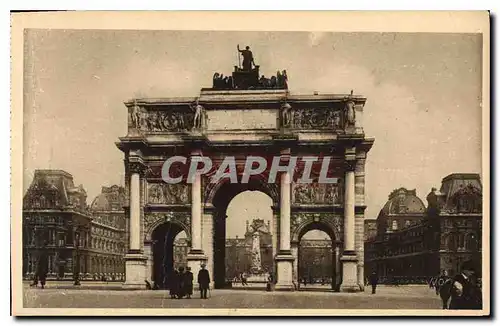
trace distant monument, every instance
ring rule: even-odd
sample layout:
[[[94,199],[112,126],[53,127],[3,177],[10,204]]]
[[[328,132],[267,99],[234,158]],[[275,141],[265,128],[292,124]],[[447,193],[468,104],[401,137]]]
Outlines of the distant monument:
[[[252,274],[257,274],[261,273],[262,269],[262,264],[260,248],[260,235],[258,231],[257,231],[252,234],[252,248],[251,255],[252,259],[251,261],[252,265],[250,270]]]
[[[261,77],[259,71],[260,66],[255,64],[254,57],[249,45],[242,50],[237,44],[238,57],[239,61],[238,66],[234,66],[234,70],[231,76],[223,76],[225,75],[217,72],[213,74],[213,89],[241,90],[254,89],[288,89],[288,78],[286,70],[281,71],[277,71],[276,75],[268,78],[263,75]],[[243,57],[243,62],[241,62],[241,57]]]
[[[263,270],[262,264],[261,247],[261,234],[270,234],[270,225],[268,221],[267,226],[263,219],[254,219],[251,225],[247,225],[246,237],[251,237],[251,264],[248,279],[249,282],[259,283],[267,281],[269,274],[267,271]]]

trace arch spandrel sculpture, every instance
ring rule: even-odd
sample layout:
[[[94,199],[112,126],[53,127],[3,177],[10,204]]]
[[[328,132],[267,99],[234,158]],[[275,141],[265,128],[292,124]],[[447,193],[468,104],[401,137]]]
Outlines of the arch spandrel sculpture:
[[[311,223],[319,223],[329,229],[335,239],[336,250],[340,252],[337,264],[343,264],[340,290],[352,291],[361,290],[364,277],[357,267],[364,263],[358,252],[364,235],[354,232],[364,213],[364,163],[374,140],[365,136],[359,119],[367,98],[354,94],[293,94],[288,86],[288,79],[294,73],[278,70],[275,80],[257,75],[257,86],[262,79],[260,87],[234,87],[235,79],[251,77],[257,65],[248,72],[238,66],[231,80],[215,74],[212,87],[204,88],[193,97],[177,98],[141,98],[125,102],[129,114],[127,136],[121,138],[117,145],[125,154],[126,187],[129,241],[134,243],[127,256],[127,279],[125,287],[143,287],[145,279],[151,280],[152,252],[147,241],[153,229],[163,223],[165,214],[171,214],[182,224],[191,240],[187,262],[195,275],[203,261],[216,281],[224,279],[223,256],[218,256],[225,245],[225,211],[230,200],[239,193],[246,190],[262,191],[272,198],[275,211],[273,223],[273,248],[278,289],[293,289],[293,272],[297,260],[294,245],[301,231]],[[329,175],[338,179],[339,184],[319,184],[316,178],[313,184],[297,185],[296,180],[286,183],[280,177],[268,184],[269,167],[259,175],[252,177],[248,184],[232,184],[223,179],[215,183],[207,182],[205,175],[192,184],[162,185],[161,170],[163,162],[173,156],[184,156],[189,159],[193,155],[209,156],[218,164],[227,156],[236,156],[238,169],[248,155],[260,155],[264,157],[280,156],[283,152],[298,156],[316,155],[331,156]],[[236,80],[236,84],[243,85],[250,80]],[[240,181],[242,173],[239,169],[236,176]],[[141,234],[139,244],[136,233]],[[217,237],[222,237],[223,241],[216,241]],[[242,215],[242,221],[249,218]]]

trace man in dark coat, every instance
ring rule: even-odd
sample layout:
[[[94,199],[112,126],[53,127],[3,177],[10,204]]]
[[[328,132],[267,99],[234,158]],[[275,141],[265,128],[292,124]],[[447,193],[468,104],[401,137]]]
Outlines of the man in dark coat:
[[[193,281],[194,277],[190,267],[187,267],[187,271],[184,274],[184,284],[185,288],[184,292],[188,299],[190,299],[192,294],[193,294]]]
[[[205,269],[206,265],[202,264],[200,270],[198,274],[198,281],[200,289],[201,298],[203,299],[207,299],[207,293],[209,288],[210,280],[210,276],[208,270]]]
[[[467,261],[462,266],[462,272],[454,277],[451,292],[451,299],[449,309],[464,309],[468,310],[473,309],[482,309],[482,293],[478,283],[478,277],[473,262]]]
[[[378,276],[376,272],[374,271],[373,271],[370,276],[370,282],[372,289],[372,294],[374,294],[376,293],[376,289],[378,282]]]

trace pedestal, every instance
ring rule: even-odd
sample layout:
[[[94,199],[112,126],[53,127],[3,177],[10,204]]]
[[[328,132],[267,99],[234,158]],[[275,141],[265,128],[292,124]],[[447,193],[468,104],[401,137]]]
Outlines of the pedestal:
[[[208,258],[204,255],[203,251],[199,251],[197,250],[195,251],[193,250],[188,253],[187,258],[187,266],[191,268],[191,272],[193,273],[193,279],[194,277],[193,283],[196,289],[197,283],[198,274],[201,268],[201,264],[206,264]],[[211,284],[213,281],[213,275],[210,274]],[[209,266],[204,267],[207,269],[208,267]]]
[[[146,266],[147,258],[143,254],[137,253],[130,253],[125,256],[125,260],[126,272],[125,281],[123,287],[127,289],[146,289],[146,282],[145,284],[146,276]]]
[[[342,263],[342,283],[340,287],[340,292],[357,292],[361,290],[358,284],[357,275],[357,258],[354,252],[353,254],[345,254],[339,259]]]
[[[289,253],[280,253],[275,258],[277,266],[277,282],[274,290],[281,291],[294,291],[293,278],[293,265],[294,257]]]

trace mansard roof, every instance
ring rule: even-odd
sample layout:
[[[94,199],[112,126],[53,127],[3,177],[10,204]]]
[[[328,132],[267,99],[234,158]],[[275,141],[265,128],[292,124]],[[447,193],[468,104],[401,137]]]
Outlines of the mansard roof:
[[[122,211],[125,205],[127,200],[124,187],[115,185],[109,187],[103,186],[99,195],[95,197],[91,205],[92,211]]]
[[[87,194],[82,185],[74,186],[73,176],[69,173],[63,170],[39,169],[35,171],[33,180],[24,197],[22,206],[26,209],[51,209],[72,208],[76,210],[85,211],[87,210],[86,198]]]
[[[441,196],[441,210],[445,212],[454,213],[454,212],[465,213],[465,212],[472,213],[482,213],[482,186],[479,174],[469,173],[454,173],[443,178],[440,190]]]

